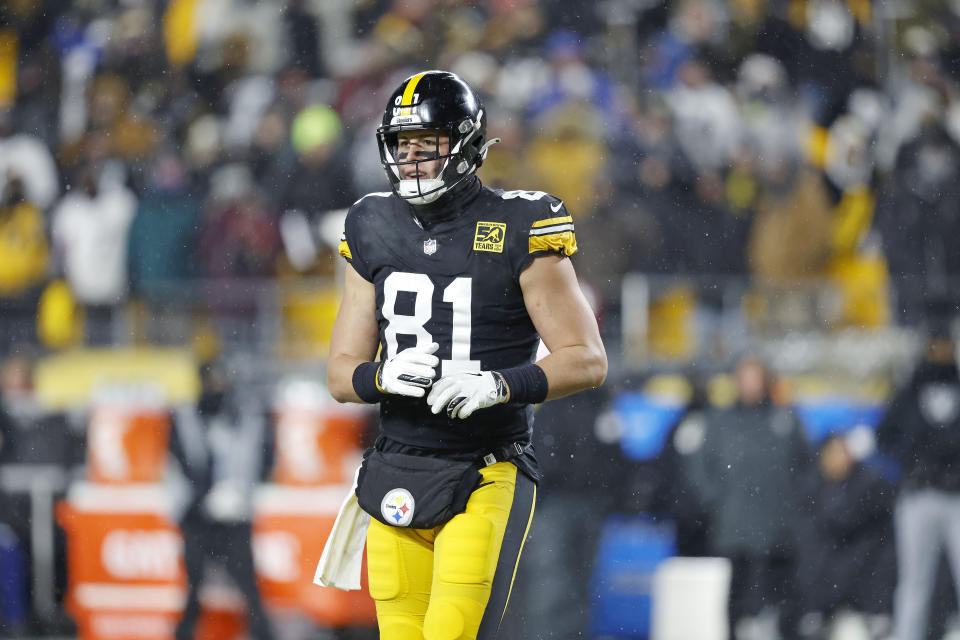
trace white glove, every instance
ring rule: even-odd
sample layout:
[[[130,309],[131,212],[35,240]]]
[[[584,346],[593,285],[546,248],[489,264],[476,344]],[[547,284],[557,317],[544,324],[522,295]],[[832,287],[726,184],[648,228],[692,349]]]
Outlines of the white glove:
[[[478,409],[489,407],[506,401],[508,393],[506,384],[500,374],[494,371],[486,371],[479,373],[458,373],[443,377],[434,385],[427,399],[433,413],[438,415],[445,407],[448,417],[465,419]]]
[[[426,349],[408,348],[382,363],[377,373],[376,383],[379,389],[386,393],[414,397],[424,397],[426,389],[432,385],[435,374],[435,369],[439,364],[439,360],[436,356],[432,355],[439,347],[438,343],[433,342]]]

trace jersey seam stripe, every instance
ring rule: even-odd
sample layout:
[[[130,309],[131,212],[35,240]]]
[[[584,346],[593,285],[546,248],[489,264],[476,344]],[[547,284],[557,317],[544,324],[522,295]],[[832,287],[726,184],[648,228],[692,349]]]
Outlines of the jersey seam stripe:
[[[358,204],[365,199],[369,197],[385,197],[383,198],[389,197],[394,194],[391,192],[372,192],[363,196],[356,201],[354,205]]]
[[[565,225],[561,225],[540,229],[530,230],[529,235],[532,236],[538,236],[549,235],[557,233],[570,232],[574,230],[574,224],[567,224]]]
[[[519,550],[518,551],[513,572],[508,590],[507,601],[501,614],[499,629],[503,622],[514,584],[519,565],[519,561],[522,554],[525,543],[531,527],[536,507],[537,485],[534,483],[532,487],[533,491],[529,515]]]
[[[569,222],[573,222],[572,216],[568,215],[567,216],[563,216],[540,220],[533,222],[532,227],[536,228],[548,226],[556,224]]]

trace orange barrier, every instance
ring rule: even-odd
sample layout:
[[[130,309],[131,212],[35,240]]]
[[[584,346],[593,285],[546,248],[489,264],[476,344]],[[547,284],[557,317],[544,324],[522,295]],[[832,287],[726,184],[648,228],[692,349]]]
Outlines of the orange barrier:
[[[72,487],[67,499],[57,505],[57,519],[66,532],[69,588],[66,599],[67,610],[78,624],[78,637],[94,639],[139,638],[146,640],[166,640],[171,638],[182,608],[185,594],[185,576],[182,559],[182,544],[178,529],[165,515],[168,500],[157,485],[112,487],[78,484]]]
[[[347,592],[332,588],[322,588],[312,584],[313,574],[340,505],[351,485],[336,485],[312,488],[298,488],[267,485],[257,492],[254,527],[254,547],[256,568],[261,592],[271,607],[294,608],[304,613],[321,626],[342,627],[372,625],[376,619],[374,604],[367,589],[365,563],[361,590]]]
[[[88,429],[88,481],[71,485],[66,499],[58,504],[56,516],[67,535],[68,581],[67,608],[78,624],[79,637],[85,640],[170,640],[182,610],[186,592],[181,535],[171,518],[172,497],[160,483],[167,463],[170,419],[161,399],[148,389],[107,389],[95,398]],[[272,484],[260,486],[254,497],[253,549],[258,585],[268,611],[279,616],[288,610],[305,615],[324,628],[374,625],[376,611],[365,585],[361,591],[348,592],[312,585],[313,573],[341,503],[350,486],[360,458],[362,430],[368,415],[361,408],[335,405],[320,385],[296,380],[283,387],[274,406],[277,445]],[[205,587],[201,591],[202,613],[196,637],[220,640],[239,637],[246,629],[243,598],[235,591]]]
[[[169,640],[182,609],[186,589],[181,540],[177,527],[166,515],[170,500],[159,485],[108,486],[78,483],[57,507],[57,518],[67,533],[68,581],[67,608],[78,624],[78,636],[84,640],[113,640],[118,639]],[[258,490],[255,506],[253,548],[259,588],[270,613],[303,612],[322,627],[371,626],[375,621],[375,609],[364,582],[362,591],[347,592],[312,585],[313,571],[348,485],[300,488],[265,485]],[[213,640],[236,638],[245,630],[242,600],[235,598],[202,598],[204,611],[196,637]]]
[[[366,412],[354,406],[333,404],[312,406],[287,400],[279,402],[274,411],[274,419],[276,426],[276,456],[272,480],[279,484],[305,486],[351,483],[360,457],[362,430],[366,422]]]
[[[170,423],[168,413],[160,408],[140,407],[110,403],[100,403],[92,409],[88,431],[88,477],[91,482],[110,484],[143,483],[158,482],[162,479],[167,457]]]

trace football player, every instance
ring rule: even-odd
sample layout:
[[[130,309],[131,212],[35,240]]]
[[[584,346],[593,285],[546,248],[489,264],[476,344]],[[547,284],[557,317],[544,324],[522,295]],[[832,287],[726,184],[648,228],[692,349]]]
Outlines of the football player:
[[[337,401],[380,403],[380,431],[376,451],[476,465],[483,478],[469,494],[465,509],[440,525],[427,529],[388,525],[375,513],[367,532],[368,587],[376,603],[380,637],[386,640],[495,638],[506,607],[520,552],[532,518],[539,470],[530,443],[534,404],[602,385],[608,366],[595,318],[580,289],[569,256],[577,251],[573,221],[561,200],[540,191],[505,191],[484,187],[476,175],[490,144],[486,135],[487,115],[477,94],[457,75],[443,71],[424,71],[405,80],[390,97],[377,136],[382,162],[393,191],[367,194],[349,209],[339,252],[347,261],[343,298],[333,330],[328,369],[328,388]],[[407,509],[429,508],[394,490],[384,495],[383,506],[399,524],[410,522]],[[533,364],[541,338],[551,353]]]

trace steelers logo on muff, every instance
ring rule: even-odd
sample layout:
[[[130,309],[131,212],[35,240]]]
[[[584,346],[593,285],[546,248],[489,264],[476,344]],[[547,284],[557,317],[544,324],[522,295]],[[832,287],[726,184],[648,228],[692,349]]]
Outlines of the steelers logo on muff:
[[[381,512],[385,520],[394,526],[403,527],[409,526],[412,520],[415,508],[415,502],[413,497],[410,492],[402,488],[395,488],[386,493],[381,503]]]

